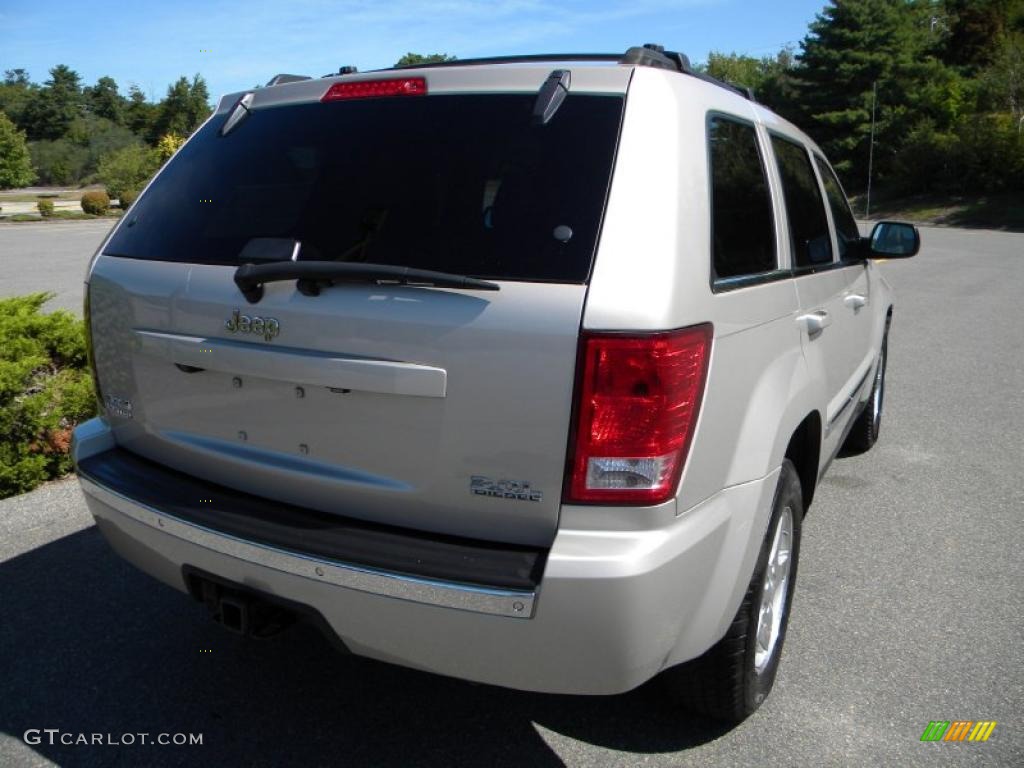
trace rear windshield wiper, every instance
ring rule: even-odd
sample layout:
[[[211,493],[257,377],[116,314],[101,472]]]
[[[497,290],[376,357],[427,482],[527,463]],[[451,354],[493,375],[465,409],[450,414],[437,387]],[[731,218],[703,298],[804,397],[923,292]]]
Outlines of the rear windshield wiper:
[[[261,301],[264,283],[296,279],[298,291],[306,295],[319,295],[321,287],[340,282],[349,282],[404,285],[496,291],[501,289],[498,284],[462,275],[407,267],[365,263],[345,263],[318,261],[292,261],[288,260],[257,264],[242,264],[235,272],[234,281],[249,303]]]

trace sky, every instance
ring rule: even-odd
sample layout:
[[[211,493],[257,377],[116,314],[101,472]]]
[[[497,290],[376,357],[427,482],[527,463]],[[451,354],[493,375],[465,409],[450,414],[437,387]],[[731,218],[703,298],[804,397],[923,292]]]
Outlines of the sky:
[[[637,0],[624,3],[607,0],[392,0],[279,0],[265,3],[258,0],[133,0],[102,5],[74,0],[0,0],[0,70],[25,68],[34,82],[46,81],[50,67],[63,62],[79,73],[87,85],[104,75],[113,76],[124,94],[133,82],[153,101],[163,97],[169,84],[181,76],[203,75],[213,97],[252,87],[279,73],[323,75],[349,64],[364,70],[391,66],[404,52],[443,52],[464,58],[512,54],[564,52],[619,52],[650,41],[687,54],[695,63],[705,60],[710,50],[768,56],[787,44],[797,46],[826,0]]]

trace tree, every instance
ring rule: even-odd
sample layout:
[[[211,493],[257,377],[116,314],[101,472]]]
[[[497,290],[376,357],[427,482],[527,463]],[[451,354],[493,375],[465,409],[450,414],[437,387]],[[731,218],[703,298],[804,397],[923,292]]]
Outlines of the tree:
[[[708,56],[708,62],[701,68],[715,78],[737,86],[755,89],[759,88],[765,77],[761,60],[750,56],[733,53],[727,54],[711,51]]]
[[[156,118],[147,137],[154,144],[162,135],[171,134],[188,136],[208,117],[211,111],[207,86],[203,78],[197,74],[190,83],[187,78],[182,77],[169,87],[167,95],[158,107]]]
[[[41,184],[67,186],[75,184],[84,179],[89,163],[89,153],[87,149],[66,138],[54,140],[42,140],[31,142],[29,147],[33,164]]]
[[[932,23],[934,4],[928,0],[832,0],[810,25],[809,33],[802,42],[797,73],[797,92],[804,114],[803,125],[821,143],[850,187],[859,187],[866,178],[874,84],[878,87],[875,166],[881,178],[889,168],[901,141],[925,115],[934,120],[939,131],[949,128],[959,112],[962,93],[957,74],[936,57],[945,43],[941,26]]]
[[[408,52],[399,59],[394,66],[398,67],[425,64],[440,63],[457,60],[455,56],[451,56],[445,53],[437,53],[425,55],[411,52]]]
[[[33,170],[24,132],[18,130],[12,121],[4,113],[0,111],[0,189],[29,186],[35,179],[35,174]]]
[[[30,86],[30,79],[27,70],[20,68],[5,70],[4,84],[25,87]]]
[[[996,110],[1008,110],[1015,119],[1024,115],[1024,34],[1006,34],[999,40],[993,55],[992,65],[980,76],[986,103]]]
[[[87,114],[72,123],[68,130],[65,140],[86,151],[84,155],[74,152],[72,158],[81,158],[82,161],[71,168],[73,177],[68,181],[59,183],[71,183],[82,182],[97,171],[100,160],[105,156],[125,147],[142,144],[141,139],[126,127],[117,124],[108,119],[91,114]]]
[[[165,162],[178,151],[185,141],[184,137],[174,134],[164,134],[158,141],[155,148],[158,156],[161,162]]]
[[[83,100],[79,74],[65,65],[58,65],[49,71],[51,76],[42,89],[35,92],[25,111],[23,122],[30,139],[57,139],[63,136],[71,122],[82,113]]]
[[[781,114],[788,117],[794,114],[795,96],[793,71],[794,59],[792,51],[786,47],[776,55],[758,58],[735,53],[726,54],[718,52],[709,53],[707,64],[700,68],[713,77],[731,84],[752,89],[759,102],[763,103]]]
[[[800,120],[802,115],[797,91],[796,60],[792,49],[788,47],[781,50],[771,59],[762,59],[762,67],[765,73],[764,79],[755,90],[756,99],[787,119],[796,122]]]
[[[1024,17],[1024,2],[1020,0],[945,0],[946,22],[950,29],[944,58],[948,63],[964,67],[973,72],[993,63],[1001,40],[1007,33],[1011,32],[1016,20]]]
[[[119,93],[116,81],[112,77],[104,76],[98,79],[95,86],[84,88],[85,103],[93,115],[107,119],[116,124],[123,124],[125,100]]]
[[[132,132],[141,137],[146,137],[150,135],[157,116],[158,107],[149,102],[145,95],[137,85],[133,84],[129,86],[128,99],[124,109],[124,123]]]
[[[106,188],[109,197],[121,199],[124,193],[138,193],[148,180],[159,167],[160,163],[156,150],[140,145],[135,145],[117,151],[104,157],[100,161],[97,175]]]
[[[10,120],[20,127],[24,128],[23,119],[25,110],[32,97],[36,88],[30,81],[26,70],[18,68],[5,71],[4,79],[0,86],[0,110],[6,113]]]

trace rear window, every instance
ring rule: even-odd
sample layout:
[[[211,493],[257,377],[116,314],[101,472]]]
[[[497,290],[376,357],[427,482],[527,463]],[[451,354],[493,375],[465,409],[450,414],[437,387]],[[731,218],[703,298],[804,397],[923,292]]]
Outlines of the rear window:
[[[299,260],[333,260],[405,266],[489,278],[533,281],[584,282],[588,279],[611,174],[623,106],[622,96],[570,95],[547,126],[531,123],[535,94],[416,96],[259,108],[223,138],[218,133],[227,115],[211,119],[172,161],[137,204],[104,251],[111,256],[233,266],[253,259],[291,258],[297,241]]]
[[[709,123],[710,159],[712,187],[712,242],[714,278],[731,278],[762,273],[776,269],[775,238],[772,206],[754,125],[721,117],[713,117]]]

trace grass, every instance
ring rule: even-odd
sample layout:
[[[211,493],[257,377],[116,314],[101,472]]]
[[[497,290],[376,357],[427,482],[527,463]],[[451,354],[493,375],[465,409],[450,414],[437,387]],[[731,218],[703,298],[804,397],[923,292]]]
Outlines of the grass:
[[[69,190],[60,193],[52,192],[26,193],[18,190],[6,191],[0,191],[0,205],[6,202],[35,202],[40,199],[63,200],[80,200],[81,196],[88,188]]]
[[[870,218],[874,220],[883,219],[898,219],[936,226],[989,229],[1013,232],[1024,232],[1024,194],[1005,194],[981,196],[922,195],[907,197],[890,197],[883,194],[873,199]],[[864,216],[865,200],[862,194],[851,199],[854,211],[859,216]]]
[[[117,219],[124,213],[119,209],[112,209],[106,214],[101,216],[97,215],[89,214],[79,211],[56,210],[51,216],[44,218],[38,214],[28,213],[13,214],[6,217],[0,216],[0,221],[21,222],[57,221],[78,220],[109,219]]]

